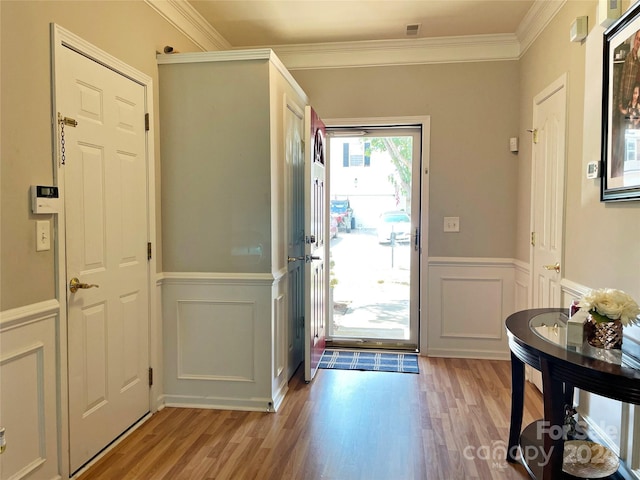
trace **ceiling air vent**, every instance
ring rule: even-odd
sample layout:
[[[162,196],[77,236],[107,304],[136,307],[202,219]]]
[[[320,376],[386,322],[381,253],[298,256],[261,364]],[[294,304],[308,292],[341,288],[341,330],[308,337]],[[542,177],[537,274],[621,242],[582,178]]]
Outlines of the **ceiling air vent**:
[[[421,24],[408,24],[406,27],[406,36],[417,36],[420,30]]]

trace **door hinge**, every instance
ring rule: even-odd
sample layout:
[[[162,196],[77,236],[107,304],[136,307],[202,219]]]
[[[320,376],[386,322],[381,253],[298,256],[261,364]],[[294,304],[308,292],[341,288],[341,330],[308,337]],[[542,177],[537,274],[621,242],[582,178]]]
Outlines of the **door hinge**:
[[[534,145],[538,143],[538,129],[528,129],[527,131],[531,133],[532,133],[533,141]]]
[[[147,252],[148,260],[151,260],[152,258],[152,243],[150,242],[148,242],[147,247]]]
[[[148,376],[149,386],[150,388],[153,384],[153,368],[151,367],[149,367],[148,372]]]
[[[149,113],[145,113],[145,119],[144,117],[145,127],[145,131],[149,131],[150,129],[150,120]]]
[[[531,245],[534,246],[535,246],[536,242],[535,244],[535,232],[531,232]]]

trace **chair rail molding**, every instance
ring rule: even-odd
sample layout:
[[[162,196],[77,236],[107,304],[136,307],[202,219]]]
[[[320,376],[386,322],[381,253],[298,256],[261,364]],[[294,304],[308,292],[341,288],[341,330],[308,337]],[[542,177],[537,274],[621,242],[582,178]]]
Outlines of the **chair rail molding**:
[[[60,309],[60,305],[57,299],[51,299],[45,301],[16,308],[0,312],[0,331],[2,331],[20,326],[33,321],[37,321],[43,318],[57,315]]]

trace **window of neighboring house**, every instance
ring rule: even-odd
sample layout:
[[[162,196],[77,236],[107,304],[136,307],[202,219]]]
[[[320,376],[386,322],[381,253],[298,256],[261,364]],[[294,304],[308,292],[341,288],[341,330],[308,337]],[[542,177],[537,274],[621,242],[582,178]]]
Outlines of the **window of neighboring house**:
[[[345,143],[343,145],[343,167],[370,167],[370,144],[369,142],[357,144]]]
[[[632,161],[636,160],[636,154],[637,156],[636,147],[636,140],[634,139],[630,139],[632,140],[627,140],[626,145],[626,161]]]

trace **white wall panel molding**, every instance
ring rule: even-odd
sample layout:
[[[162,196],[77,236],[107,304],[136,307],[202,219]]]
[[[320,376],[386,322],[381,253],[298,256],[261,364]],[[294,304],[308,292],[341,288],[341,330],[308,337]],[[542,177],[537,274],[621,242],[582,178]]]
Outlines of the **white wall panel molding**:
[[[561,281],[561,289],[563,297],[569,296],[573,298],[578,299],[583,295],[590,290],[590,287],[585,286],[567,279],[563,278]]]
[[[270,273],[219,273],[197,272],[166,272],[160,275],[158,282],[164,285],[194,284],[205,285],[230,285],[263,286],[270,286],[280,278]]]
[[[255,302],[249,301],[178,300],[176,304],[177,310],[177,379],[212,381],[255,382],[254,355],[255,333],[257,329],[256,307]]]
[[[0,313],[0,331],[5,331],[12,328],[16,328],[32,322],[55,316],[59,313],[60,306],[59,302],[55,299],[45,301],[1,312]]]
[[[513,269],[516,262],[516,259],[506,258],[474,257],[430,257],[428,261],[428,266],[449,266],[462,267],[466,266],[471,267],[485,267],[492,266],[490,267]]]
[[[502,279],[498,277],[447,276],[443,274],[440,278],[441,305],[442,311],[440,322],[440,338],[471,339],[490,339],[501,340],[503,336],[503,323],[500,319],[501,315],[502,294],[504,287]],[[494,322],[479,322],[475,320],[481,315],[485,315],[495,320]],[[459,301],[464,298],[464,302]]]
[[[285,309],[286,297],[281,290],[281,279],[269,274],[231,274],[172,273],[163,275],[162,286],[163,379],[164,391],[161,401],[165,406],[176,406],[264,411],[277,409],[287,389],[286,364],[282,365],[281,345],[286,345],[286,328],[278,328],[278,322],[286,322]]]
[[[62,478],[60,469],[58,435],[60,428],[58,421],[58,388],[56,341],[57,323],[59,318],[58,305],[56,301],[47,301],[13,310],[2,312],[0,326],[0,417],[4,426],[7,449],[0,458],[0,470],[2,478],[13,479],[41,478],[45,480]]]
[[[145,0],[147,4],[177,29],[204,51],[217,50],[223,50],[231,48],[229,42],[220,35],[187,1],[169,0]]]
[[[287,355],[288,351],[287,344],[288,339],[287,324],[287,314],[286,296],[282,294],[274,298],[274,315],[275,327],[274,338],[278,340],[274,347],[274,359],[273,363],[274,367],[274,378],[280,377],[283,373],[287,366]]]
[[[530,304],[530,275],[529,264],[518,260],[514,260],[515,275],[514,310],[519,311],[529,308]]]
[[[515,272],[516,268],[514,260],[509,258],[433,257],[428,260],[427,344],[426,353],[430,356],[501,359],[509,359],[509,353],[504,326],[504,321],[509,314],[514,312]]]

